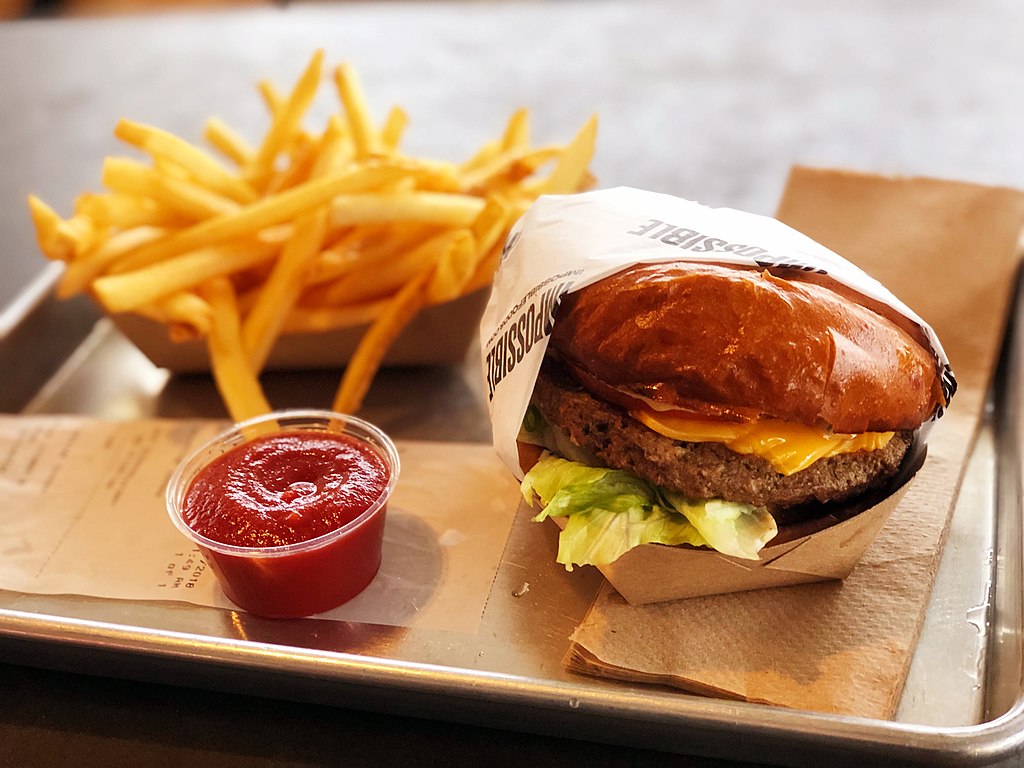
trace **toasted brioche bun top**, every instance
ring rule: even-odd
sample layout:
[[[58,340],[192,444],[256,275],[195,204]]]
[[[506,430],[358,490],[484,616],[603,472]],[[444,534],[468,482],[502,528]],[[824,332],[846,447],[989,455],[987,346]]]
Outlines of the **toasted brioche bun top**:
[[[674,262],[634,266],[564,297],[552,332],[551,345],[598,395],[614,391],[649,398],[656,406],[678,409],[704,417],[743,421],[769,417],[827,428],[843,433],[916,429],[943,400],[939,366],[933,354],[892,321],[817,282],[782,279],[767,272],[719,265]]]

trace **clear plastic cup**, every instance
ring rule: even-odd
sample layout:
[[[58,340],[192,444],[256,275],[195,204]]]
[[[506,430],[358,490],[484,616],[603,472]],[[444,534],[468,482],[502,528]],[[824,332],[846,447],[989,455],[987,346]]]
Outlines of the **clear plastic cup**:
[[[256,615],[278,618],[299,617],[319,613],[341,605],[362,592],[374,578],[380,566],[387,503],[397,481],[400,469],[399,456],[393,442],[378,428],[356,417],[319,410],[282,410],[235,425],[187,456],[173,473],[166,490],[166,503],[172,523],[197,546],[231,602]],[[216,458],[251,440],[278,433],[337,433],[359,442],[378,454],[390,471],[383,493],[358,517],[323,535],[298,543],[264,547],[239,546],[216,541],[190,528],[183,517],[183,504],[194,479]]]

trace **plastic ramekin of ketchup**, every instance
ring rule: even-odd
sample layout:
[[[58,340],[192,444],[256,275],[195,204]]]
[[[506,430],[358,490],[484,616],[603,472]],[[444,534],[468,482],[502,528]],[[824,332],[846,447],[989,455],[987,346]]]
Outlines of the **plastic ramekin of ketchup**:
[[[387,504],[398,478],[400,463],[394,443],[378,428],[356,417],[326,411],[291,410],[276,412],[237,424],[185,457],[172,476],[165,492],[169,514],[176,527],[197,545],[230,601],[252,614],[277,618],[309,616],[338,606],[365,590],[380,567]]]

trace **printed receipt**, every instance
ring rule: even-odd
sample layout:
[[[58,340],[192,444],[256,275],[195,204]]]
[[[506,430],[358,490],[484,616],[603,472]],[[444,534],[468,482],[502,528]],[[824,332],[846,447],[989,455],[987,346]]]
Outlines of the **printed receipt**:
[[[153,420],[110,422],[71,416],[36,417],[0,415],[0,589],[33,594],[71,594],[141,601],[169,600],[233,609],[198,551],[172,525],[165,510],[164,489],[174,467],[195,446],[213,437],[227,425],[212,420]],[[468,632],[476,632],[520,501],[518,485],[489,445],[414,442],[398,443],[403,472],[388,508],[382,568],[370,587],[352,601],[317,618]]]

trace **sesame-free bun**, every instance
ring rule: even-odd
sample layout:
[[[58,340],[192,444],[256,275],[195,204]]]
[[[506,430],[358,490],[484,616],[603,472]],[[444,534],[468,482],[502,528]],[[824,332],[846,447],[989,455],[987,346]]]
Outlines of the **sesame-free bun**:
[[[916,429],[943,402],[939,366],[933,354],[895,323],[825,285],[803,279],[785,279],[760,270],[684,262],[636,265],[564,297],[556,318],[550,344],[588,383],[648,398],[665,406],[690,411],[699,416],[746,420],[765,417],[824,427],[843,433]]]

